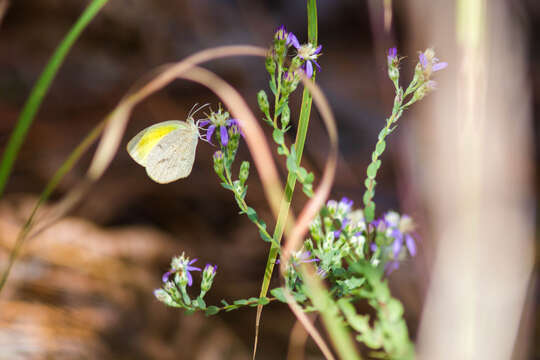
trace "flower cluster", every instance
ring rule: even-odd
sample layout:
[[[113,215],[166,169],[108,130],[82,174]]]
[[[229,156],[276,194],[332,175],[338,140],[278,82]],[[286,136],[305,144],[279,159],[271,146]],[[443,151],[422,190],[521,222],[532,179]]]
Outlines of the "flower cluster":
[[[407,256],[407,251],[410,256],[416,256],[416,243],[412,233],[415,227],[413,221],[409,216],[405,215],[400,216],[397,212],[390,211],[380,219],[375,220],[372,224],[380,236],[376,238],[376,242],[372,243],[370,247],[374,253],[380,252],[382,258],[386,259],[386,264],[385,269],[388,274],[395,270],[399,267],[399,262]],[[391,242],[387,243],[389,239]]]
[[[296,50],[296,54],[291,63],[292,65],[288,72],[286,72],[284,76],[291,82],[295,79],[294,73],[297,68],[301,67],[307,76],[311,78],[314,72],[314,64],[320,72],[321,68],[317,61],[318,57],[321,55],[322,45],[317,46],[311,43],[301,44],[298,39],[292,32],[288,32],[283,25],[276,31],[274,38],[274,53],[276,56],[277,63],[282,63],[283,58],[287,53],[288,48],[292,47]]]
[[[217,270],[217,266],[207,264],[202,272],[202,276],[199,296],[193,300],[188,293],[187,288],[193,286],[193,277],[191,272],[196,271],[201,271],[201,269],[192,265],[198,260],[196,259],[190,259],[183,254],[172,258],[170,270],[163,274],[162,279],[163,284],[162,288],[154,290],[154,294],[157,299],[169,306],[186,309],[184,310],[191,312],[201,309],[202,310],[206,309],[206,305],[203,299],[206,293],[211,289],[215,275]]]
[[[376,220],[371,223],[366,223],[362,210],[353,208],[353,201],[345,197],[339,201],[329,200],[318,216],[310,223],[310,237],[305,241],[302,249],[292,255],[286,273],[286,285],[293,294],[297,296],[303,295],[301,276],[297,268],[299,264],[310,262],[316,263],[317,274],[326,279],[330,287],[330,292],[337,293],[341,296],[351,296],[360,288],[364,280],[351,275],[350,264],[364,262],[375,271],[385,271],[387,275],[398,267],[400,261],[406,258],[407,254],[414,256],[416,252],[416,245],[412,233],[415,228],[410,217],[406,215],[401,216],[396,212],[390,211],[381,219]]]

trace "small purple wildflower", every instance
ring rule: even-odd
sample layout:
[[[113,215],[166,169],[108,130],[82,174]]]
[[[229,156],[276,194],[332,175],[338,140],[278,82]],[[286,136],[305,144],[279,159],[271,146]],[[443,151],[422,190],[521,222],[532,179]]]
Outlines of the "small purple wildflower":
[[[166,272],[162,277],[162,282],[167,282],[170,276],[175,273],[184,271],[188,282],[188,285],[191,286],[193,282],[193,278],[190,271],[201,271],[201,269],[197,267],[191,266],[194,263],[199,259],[193,259],[188,262],[182,257],[178,259],[178,266]]]
[[[399,261],[405,246],[411,256],[415,256],[417,252],[415,240],[411,233],[414,231],[414,224],[412,220],[409,216],[405,215],[400,216],[398,213],[392,211],[385,214],[383,218],[374,221],[370,224],[375,227],[378,232],[383,233],[389,238],[393,240],[391,244],[386,246],[383,245],[382,253],[387,255],[389,260],[386,264],[385,268],[387,275],[399,267]],[[377,244],[371,243],[370,248],[374,253],[378,248]]]
[[[316,272],[316,273],[319,277],[323,279],[327,277],[327,275],[328,275],[326,271],[320,267],[319,267]]]
[[[209,143],[213,145],[212,141],[212,137],[216,129],[219,129],[219,133],[221,144],[226,147],[229,141],[229,136],[228,131],[231,127],[235,131],[239,132],[243,137],[243,133],[240,129],[239,121],[230,117],[228,112],[223,112],[221,108],[216,112],[211,112],[209,118],[204,120],[199,121],[198,125],[202,128],[209,125],[206,131],[205,140]]]
[[[215,274],[217,270],[217,265],[206,264],[204,270],[204,272],[210,272],[211,274]]]
[[[300,47],[299,41],[298,40],[296,36],[291,32],[290,31],[287,35],[287,38],[286,45],[291,46],[291,45],[297,49]]]
[[[287,45],[292,45],[297,51],[298,56],[305,61],[304,65],[302,67],[305,72],[307,77],[311,78],[313,75],[313,65],[314,63],[320,73],[321,68],[316,59],[321,55],[322,45],[316,47],[310,43],[300,45],[298,40],[293,33],[288,33]]]
[[[395,260],[388,262],[385,266],[385,273],[387,276],[391,274],[393,271],[398,269],[399,267],[399,261]]]
[[[395,47],[393,47],[388,50],[387,60],[389,64],[393,63],[396,59],[397,61],[397,48]]]
[[[443,69],[448,66],[448,62],[439,62],[439,59],[435,57],[433,49],[427,49],[426,51],[419,54],[419,61],[422,66],[423,70],[429,73],[435,72]]]
[[[334,233],[334,237],[338,239],[342,232],[349,223],[350,221],[350,219],[346,218],[341,222],[341,228],[339,230],[335,230]],[[352,204],[352,201],[351,202]]]

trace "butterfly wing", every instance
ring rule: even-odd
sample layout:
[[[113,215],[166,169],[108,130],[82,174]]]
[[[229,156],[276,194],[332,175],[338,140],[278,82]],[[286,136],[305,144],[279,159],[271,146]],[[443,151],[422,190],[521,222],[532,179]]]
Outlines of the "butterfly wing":
[[[146,170],[148,175],[153,181],[164,184],[169,183],[188,176],[191,172],[193,165],[199,136],[197,127],[193,124],[184,122],[180,122],[181,126],[177,129],[164,136],[151,150],[146,157]]]
[[[170,120],[153,125],[146,128],[141,131],[127,143],[127,150],[130,155],[136,162],[142,166],[146,166],[148,156],[152,149],[166,136],[175,130],[183,126],[184,122],[176,120]]]

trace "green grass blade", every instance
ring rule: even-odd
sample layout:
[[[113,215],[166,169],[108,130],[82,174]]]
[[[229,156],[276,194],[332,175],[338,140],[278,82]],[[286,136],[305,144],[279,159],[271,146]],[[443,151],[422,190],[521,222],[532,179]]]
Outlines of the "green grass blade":
[[[37,112],[49,88],[52,81],[70,49],[81,33],[100,10],[109,0],[93,0],[84,11],[56,49],[39,78],[32,90],[30,95],[25,104],[18,119],[17,124],[8,142],[0,163],[0,197],[2,196],[8,179],[21,146]]]
[[[273,236],[273,242],[269,254],[260,293],[260,297],[266,297],[269,287],[271,278],[279,250],[274,244],[280,244],[282,238],[287,220],[296,182],[296,175],[293,173],[289,173],[287,179],[284,195],[281,202],[280,209]],[[312,98],[308,90],[304,88],[295,145],[297,153],[297,165],[300,165],[304,148],[309,122],[312,103]],[[308,39],[312,44],[317,44],[318,30],[316,0],[308,0],[307,6],[308,18]],[[255,336],[253,358],[255,358],[257,346],[262,306],[257,307]]]

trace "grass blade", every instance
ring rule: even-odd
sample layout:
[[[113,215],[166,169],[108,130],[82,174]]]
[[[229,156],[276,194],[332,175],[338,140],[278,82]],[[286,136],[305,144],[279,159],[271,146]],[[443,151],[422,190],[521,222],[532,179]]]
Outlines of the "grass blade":
[[[280,205],[280,209],[273,236],[273,242],[269,252],[267,263],[265,268],[263,281],[259,297],[265,297],[267,294],[276,259],[280,249],[274,245],[280,243],[286,226],[292,223],[292,219],[289,218],[289,211],[296,182],[296,174],[289,172],[286,183],[285,191]],[[297,153],[296,164],[300,165],[304,148],[309,122],[312,103],[312,98],[307,88],[304,88],[295,145]],[[307,6],[308,20],[308,38],[311,43],[317,45],[318,30],[316,0],[308,0]],[[253,359],[255,359],[258,342],[261,314],[262,316],[262,306],[258,306],[256,317],[254,346],[253,351]],[[291,220],[286,224],[288,218]]]

